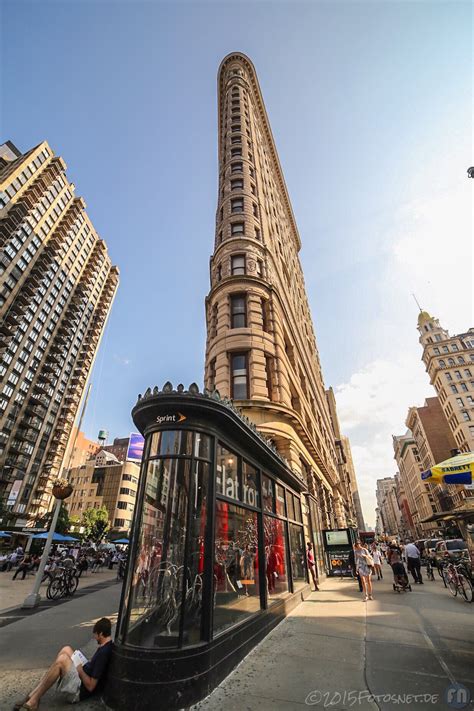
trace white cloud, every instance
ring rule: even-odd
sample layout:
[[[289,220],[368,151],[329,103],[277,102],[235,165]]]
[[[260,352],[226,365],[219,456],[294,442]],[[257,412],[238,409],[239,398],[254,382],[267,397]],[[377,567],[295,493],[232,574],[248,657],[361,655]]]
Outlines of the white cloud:
[[[378,317],[371,324],[367,343],[362,344],[370,351],[372,360],[335,389],[341,428],[350,438],[362,502],[367,521],[372,526],[375,522],[375,493],[376,479],[396,473],[396,463],[393,458],[392,435],[402,434],[406,431],[405,421],[409,406],[421,406],[425,398],[437,395],[421,362],[422,349],[418,341],[416,326],[417,309],[411,294],[416,295],[423,309],[434,315],[451,334],[462,332],[473,326],[473,295],[472,192],[474,181],[467,179],[461,156],[447,150],[443,153],[438,152],[431,165],[422,164],[422,172],[407,177],[404,194],[394,198],[395,208],[385,235],[381,236],[385,254],[385,262],[378,275],[374,296],[378,305]]]
[[[374,525],[375,511],[375,488],[377,479],[393,475],[396,471],[396,464],[393,458],[392,435],[402,434],[406,431],[405,420],[409,406],[415,405],[419,406],[423,405],[425,398],[437,394],[430,385],[427,375],[423,376],[423,371],[418,360],[409,353],[398,355],[393,361],[379,359],[372,362],[358,372],[353,374],[348,382],[336,386],[335,391],[338,413],[342,430],[350,439],[356,473],[365,517],[368,525]]]
[[[120,364],[120,365],[127,366],[131,364],[132,360],[126,357],[123,357],[117,354],[114,354],[114,360]]]
[[[472,197],[472,183],[466,179],[461,184],[448,190],[425,196],[404,204],[395,216],[394,231],[389,237],[392,258],[384,275],[384,287],[388,284],[399,293],[400,289],[415,292],[423,308],[438,316],[448,329],[454,333],[464,330],[472,324],[473,316],[473,238],[471,205]]]

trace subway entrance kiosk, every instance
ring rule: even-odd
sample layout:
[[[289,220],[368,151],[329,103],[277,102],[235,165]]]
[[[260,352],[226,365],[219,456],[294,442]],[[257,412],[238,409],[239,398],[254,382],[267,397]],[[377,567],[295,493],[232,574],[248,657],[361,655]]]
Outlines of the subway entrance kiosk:
[[[142,711],[155,708],[180,709],[203,699],[282,618],[309,593],[301,494],[306,485],[299,474],[292,471],[274,447],[228,400],[221,400],[218,392],[201,394],[195,384],[186,391],[167,382],[162,391],[148,390],[132,410],[132,418],[145,439],[130,545],[129,559],[119,611],[117,629],[104,697],[108,707],[118,711]]]
[[[323,530],[323,537],[325,552],[328,576],[352,577],[352,572],[349,566],[349,556],[355,540],[355,531],[351,528],[345,528],[341,529],[327,529]]]

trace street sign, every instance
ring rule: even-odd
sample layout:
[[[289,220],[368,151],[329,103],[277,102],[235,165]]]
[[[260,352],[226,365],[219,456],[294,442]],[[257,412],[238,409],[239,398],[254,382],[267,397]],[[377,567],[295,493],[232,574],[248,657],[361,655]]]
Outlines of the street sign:
[[[45,532],[48,530],[45,528],[40,528],[24,527],[23,529],[22,527],[22,532],[34,534],[39,533]]]

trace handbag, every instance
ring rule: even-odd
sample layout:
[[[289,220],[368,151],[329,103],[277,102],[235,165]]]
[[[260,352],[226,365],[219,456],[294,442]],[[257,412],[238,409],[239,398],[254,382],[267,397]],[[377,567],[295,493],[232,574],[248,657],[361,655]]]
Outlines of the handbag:
[[[366,563],[369,567],[373,567],[374,565],[374,561],[371,555],[367,553],[363,556]]]

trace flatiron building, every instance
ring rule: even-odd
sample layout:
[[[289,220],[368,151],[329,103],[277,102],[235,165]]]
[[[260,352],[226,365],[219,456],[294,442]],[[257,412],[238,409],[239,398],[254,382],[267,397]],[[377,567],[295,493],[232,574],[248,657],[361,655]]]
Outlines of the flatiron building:
[[[0,503],[12,516],[13,523],[24,524],[47,513],[51,505],[51,482],[60,473],[67,444],[119,281],[118,270],[111,263],[104,240],[99,237],[86,213],[84,199],[75,195],[74,185],[67,180],[65,162],[44,142],[23,154],[11,142],[0,146]]]
[[[210,290],[206,300],[207,336],[205,375],[206,387],[232,399],[262,433],[271,439],[279,451],[306,482],[310,498],[309,502],[319,513],[321,527],[344,526],[355,514],[351,497],[340,475],[340,460],[310,312],[299,254],[301,242],[255,69],[245,54],[233,53],[224,58],[218,73],[218,130],[219,178],[214,251],[210,261]]]

